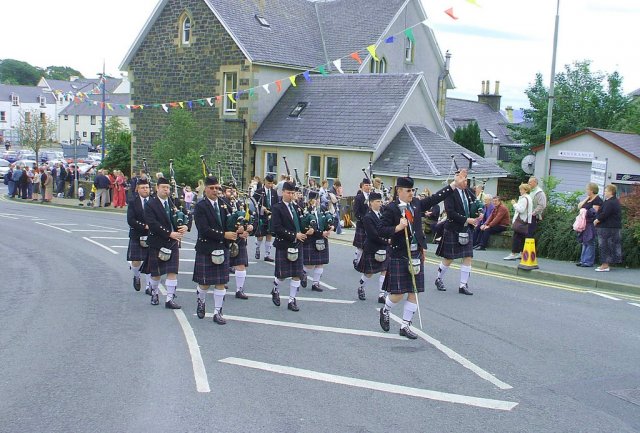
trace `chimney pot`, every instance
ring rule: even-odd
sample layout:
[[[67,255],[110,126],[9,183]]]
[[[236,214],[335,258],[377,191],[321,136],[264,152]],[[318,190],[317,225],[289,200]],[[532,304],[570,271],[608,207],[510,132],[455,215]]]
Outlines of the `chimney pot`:
[[[500,81],[496,80],[495,85],[495,90],[494,94],[497,95],[499,95],[499,91]]]
[[[480,95],[481,93],[481,95],[485,93],[485,81],[483,79],[482,83]]]
[[[486,94],[486,95],[490,94],[490,80],[486,80],[486,86],[484,94]]]

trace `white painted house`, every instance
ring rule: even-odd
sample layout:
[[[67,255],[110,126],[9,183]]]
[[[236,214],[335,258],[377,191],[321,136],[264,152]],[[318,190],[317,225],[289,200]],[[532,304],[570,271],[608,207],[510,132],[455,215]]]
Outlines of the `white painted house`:
[[[56,111],[56,101],[53,95],[45,91],[41,87],[32,86],[10,85],[0,84],[0,140],[3,144],[7,141],[13,144],[18,144],[18,128],[21,121],[34,115],[41,116],[45,116],[52,122],[57,122]],[[58,137],[51,137],[55,140]]]

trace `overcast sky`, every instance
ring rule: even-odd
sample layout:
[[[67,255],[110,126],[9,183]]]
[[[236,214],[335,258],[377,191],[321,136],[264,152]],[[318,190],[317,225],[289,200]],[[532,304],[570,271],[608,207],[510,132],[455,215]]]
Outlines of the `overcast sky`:
[[[472,0],[422,0],[442,51],[451,50],[451,72],[456,88],[449,96],[476,99],[482,80],[491,80],[491,93],[496,80],[501,81],[502,107],[509,105],[517,108],[529,105],[524,90],[540,71],[548,85],[551,67],[553,32],[557,0],[475,0],[479,6],[474,5]],[[118,77],[118,66],[154,8],[158,0],[63,0],[36,2],[11,0],[4,2],[2,28],[5,39],[0,46],[0,58],[14,58],[38,66],[60,65],[74,67],[90,78],[101,70],[104,58],[107,73]],[[640,40],[640,0],[561,0],[557,71],[562,70],[565,64],[586,59],[593,60],[593,69],[610,73],[617,70],[624,79],[624,91],[629,92],[640,87],[640,57],[637,50]],[[451,6],[458,19],[454,20],[443,12]]]

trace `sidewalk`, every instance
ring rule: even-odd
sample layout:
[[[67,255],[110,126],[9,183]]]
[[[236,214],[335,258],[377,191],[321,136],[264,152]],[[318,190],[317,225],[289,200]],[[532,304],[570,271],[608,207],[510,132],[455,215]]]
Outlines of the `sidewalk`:
[[[595,267],[589,268],[576,267],[574,262],[568,262],[543,258],[538,258],[539,269],[529,271],[518,268],[519,260],[511,261],[503,260],[511,251],[494,249],[482,251],[474,251],[473,267],[501,273],[514,275],[535,280],[543,280],[551,282],[567,284],[596,289],[634,294],[640,294],[640,269],[628,269],[620,267],[612,267],[611,272],[595,273]],[[351,242],[355,233],[355,229],[343,229],[343,234],[331,236],[345,242]],[[438,259],[435,255],[436,244],[429,244],[427,258]]]
[[[5,191],[2,195],[3,199],[8,201],[12,201],[26,203],[35,205],[56,206],[61,206],[74,208],[81,209],[90,209],[103,211],[107,212],[111,212],[126,213],[126,207],[116,209],[111,206],[104,208],[93,208],[89,206],[89,201],[87,200],[84,201],[82,206],[79,205],[80,201],[75,198],[63,198],[53,197],[52,202],[44,203],[40,201],[35,201],[27,199],[24,200],[16,197],[12,199],[7,196],[5,187]]]

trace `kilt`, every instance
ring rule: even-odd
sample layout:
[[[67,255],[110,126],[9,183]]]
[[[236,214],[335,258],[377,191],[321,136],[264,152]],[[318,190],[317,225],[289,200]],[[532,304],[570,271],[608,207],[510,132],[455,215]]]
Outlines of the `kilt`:
[[[159,249],[148,247],[148,257],[145,270],[146,268],[153,277],[164,275],[170,273],[178,273],[179,265],[179,250],[178,243],[175,241],[171,248],[171,257],[169,261],[163,261],[158,258]]]
[[[436,250],[436,255],[448,259],[454,259],[468,257],[473,257],[473,251],[472,232],[470,235],[469,243],[464,246],[460,245],[458,241],[458,232],[451,231],[445,228],[440,242]]]
[[[224,252],[225,260],[222,264],[218,265],[213,264],[211,260],[211,255],[202,253],[196,252],[193,275],[192,281],[202,285],[220,285],[228,283],[229,279],[229,250],[225,248]]]
[[[143,261],[147,259],[148,252],[149,248],[143,248],[138,240],[129,239],[129,243],[127,253],[127,261]]]
[[[364,227],[361,222],[360,224],[356,224],[356,229],[355,234],[352,245],[357,248],[362,249],[364,248],[364,246],[366,235]]]
[[[265,216],[260,217],[260,218],[256,228],[254,232],[254,236],[259,237],[268,236],[266,235],[271,235],[271,229],[270,231],[271,223],[271,219],[266,216]]]
[[[390,258],[390,248],[387,248],[387,259],[383,262],[379,262],[375,260],[375,252],[368,253],[366,250],[358,263],[355,268],[358,272],[366,274],[374,274],[382,272],[387,270],[389,264]]]
[[[299,253],[298,260],[292,262],[287,259],[287,248],[282,249],[276,248],[275,267],[275,277],[282,280],[291,277],[302,277],[303,273],[303,257],[304,255],[303,248],[300,244],[298,247]]]
[[[247,240],[243,239],[239,239],[235,242],[238,244],[239,252],[236,257],[229,257],[229,266],[236,266],[241,265],[248,266],[249,264],[248,254],[247,247]]]
[[[303,264],[309,266],[329,264],[329,244],[327,239],[324,239],[325,247],[324,251],[318,251],[315,246],[316,239],[311,239],[311,240],[302,244],[303,256]]]
[[[383,289],[391,294],[396,294],[413,293],[413,285],[411,275],[408,268],[409,264],[408,260],[405,258],[390,258],[387,260],[389,263],[383,285]],[[424,261],[422,261],[420,267],[420,273],[415,276],[416,286],[418,292],[424,292]],[[421,257],[421,249],[418,249],[418,251],[412,252],[412,257],[417,258]]]

